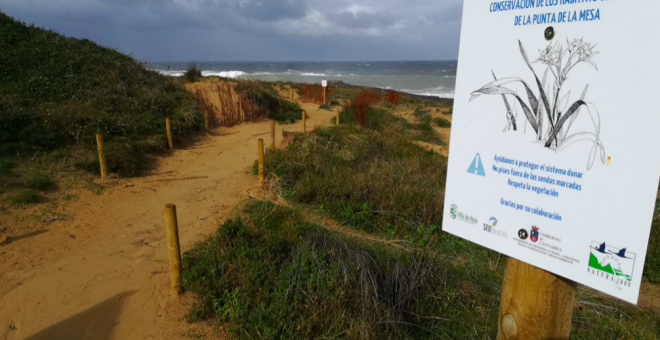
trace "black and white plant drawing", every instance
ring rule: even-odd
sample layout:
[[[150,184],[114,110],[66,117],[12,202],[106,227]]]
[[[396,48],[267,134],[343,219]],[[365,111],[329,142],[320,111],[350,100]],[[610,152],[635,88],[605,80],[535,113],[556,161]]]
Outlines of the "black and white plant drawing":
[[[571,42],[567,39],[565,47],[560,41],[551,42],[545,49],[539,50],[540,57],[531,63],[522,43],[518,41],[522,57],[534,76],[535,90],[523,78],[513,77],[498,79],[493,71],[494,81],[485,85],[471,94],[470,102],[482,95],[501,95],[505,103],[507,123],[504,132],[521,130],[517,117],[518,105],[524,114],[524,130],[530,125],[536,134],[535,141],[545,147],[559,153],[575,143],[587,141],[593,143],[587,162],[587,168],[591,169],[597,157],[605,164],[605,149],[600,138],[601,125],[599,113],[594,104],[586,101],[589,84],[585,85],[580,98],[570,104],[571,90],[566,91],[565,85],[571,71],[580,64],[589,64],[598,70],[596,63],[591,59],[600,53],[595,50],[596,46],[586,42],[582,39],[575,39]],[[593,128],[586,131],[572,131],[573,124],[581,114],[587,112],[583,116],[591,121]],[[527,101],[516,92],[513,86],[518,83],[523,84]],[[543,64],[545,70],[540,80],[532,64]],[[513,97],[513,108],[507,97]]]

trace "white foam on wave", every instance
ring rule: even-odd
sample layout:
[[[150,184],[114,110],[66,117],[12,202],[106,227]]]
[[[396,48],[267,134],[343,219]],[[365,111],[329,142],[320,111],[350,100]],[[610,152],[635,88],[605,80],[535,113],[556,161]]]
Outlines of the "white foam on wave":
[[[428,89],[418,90],[400,89],[399,91],[402,92],[416,95],[429,96],[433,96],[443,98],[454,98],[454,92],[445,88],[432,88]]]
[[[179,77],[184,75],[184,71],[163,70],[154,70],[157,72],[161,74],[166,76]]]
[[[206,77],[209,76],[216,76],[225,78],[229,78],[236,79],[246,74],[242,71],[202,71],[202,75]]]
[[[327,76],[326,74],[320,73],[301,73],[301,76]]]

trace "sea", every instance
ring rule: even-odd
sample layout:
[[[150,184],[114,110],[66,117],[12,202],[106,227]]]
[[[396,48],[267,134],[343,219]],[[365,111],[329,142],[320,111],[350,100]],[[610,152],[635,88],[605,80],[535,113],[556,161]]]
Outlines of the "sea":
[[[335,81],[342,81],[348,84],[386,89],[394,89],[398,91],[417,95],[434,96],[442,98],[453,98],[455,86],[457,61],[411,61],[337,62],[197,62],[197,67],[201,69],[204,76],[217,76],[238,79],[251,79],[267,81],[289,81],[299,83],[319,83],[324,79]],[[190,62],[151,62],[148,67],[162,74],[170,76],[182,76]]]

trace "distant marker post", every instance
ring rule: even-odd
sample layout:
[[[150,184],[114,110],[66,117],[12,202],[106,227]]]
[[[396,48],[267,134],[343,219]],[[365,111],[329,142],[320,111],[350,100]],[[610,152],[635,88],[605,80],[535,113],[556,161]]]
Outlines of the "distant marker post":
[[[258,158],[259,174],[259,178],[260,184],[262,184],[263,186],[264,180],[264,150],[263,139],[259,139],[258,142]]]
[[[275,150],[275,121],[271,121],[271,150]]]
[[[172,136],[170,118],[168,117],[166,117],[166,130],[168,141],[169,149],[173,149],[173,140]]]
[[[327,82],[325,78],[323,80],[322,86],[323,84],[323,105],[327,104],[326,103],[326,94]]]
[[[100,166],[100,170],[102,179],[105,180],[107,177],[107,166],[105,154],[104,149],[103,135],[101,133],[97,133],[96,136],[97,146],[99,158]]]

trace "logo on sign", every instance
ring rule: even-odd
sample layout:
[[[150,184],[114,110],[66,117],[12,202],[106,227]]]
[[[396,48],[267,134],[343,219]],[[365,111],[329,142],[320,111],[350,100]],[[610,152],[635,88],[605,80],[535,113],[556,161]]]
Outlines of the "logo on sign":
[[[478,220],[476,217],[458,211],[457,207],[454,203],[453,205],[452,203],[450,211],[450,215],[452,219],[457,219],[470,224],[477,224]]]
[[[597,276],[602,279],[611,281],[621,286],[630,287],[636,258],[636,254],[628,251],[627,248],[617,248],[606,245],[606,242],[601,243],[594,241],[590,247],[590,256],[588,266],[588,272]]]
[[[537,242],[539,239],[539,228],[535,226],[533,226],[530,235],[530,240],[533,242]]]
[[[486,176],[484,167],[483,166],[479,152],[475,157],[468,170],[468,173],[474,174],[480,176]]]
[[[525,240],[527,239],[529,235],[528,231],[524,229],[520,229],[518,232],[518,236],[521,240]]]

